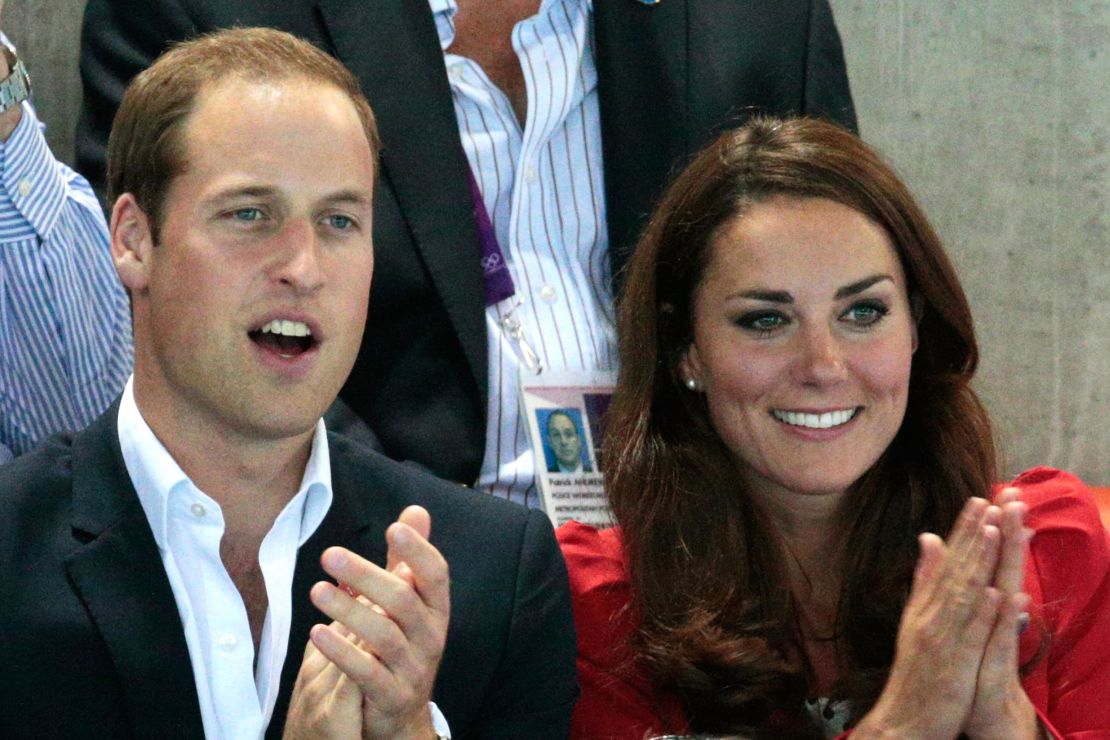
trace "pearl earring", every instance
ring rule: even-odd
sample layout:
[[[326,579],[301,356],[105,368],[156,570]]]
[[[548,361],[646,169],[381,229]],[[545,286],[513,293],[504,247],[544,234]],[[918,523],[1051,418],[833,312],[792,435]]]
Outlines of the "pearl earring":
[[[698,382],[692,377],[688,377],[685,382],[686,387],[691,391],[698,391]]]

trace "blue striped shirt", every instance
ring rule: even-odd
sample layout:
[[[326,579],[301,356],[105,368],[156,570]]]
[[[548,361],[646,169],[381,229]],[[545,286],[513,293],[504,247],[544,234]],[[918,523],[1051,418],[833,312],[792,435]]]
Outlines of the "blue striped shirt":
[[[107,226],[100,206],[86,180],[53,158],[32,107],[24,102],[22,119],[7,141],[0,144],[0,463],[29,450],[42,438],[59,431],[81,429],[103,412],[121,391],[131,371],[133,356],[130,315],[126,294],[116,274],[110,255]]]
[[[520,62],[528,93],[527,118],[522,128],[508,98],[473,60],[447,51],[454,41],[457,0],[429,0],[438,30],[463,145],[523,305],[517,310],[530,346],[540,355],[545,367],[557,371],[614,370],[617,358],[602,169],[601,130],[594,58],[590,0],[543,0],[537,14],[519,22],[512,31],[512,44]],[[487,308],[486,319],[489,359],[489,404],[487,414],[486,451],[478,486],[497,496],[535,507],[542,506],[534,481],[536,464],[519,407],[519,382],[522,371],[517,342],[505,333],[501,320],[511,300]]]

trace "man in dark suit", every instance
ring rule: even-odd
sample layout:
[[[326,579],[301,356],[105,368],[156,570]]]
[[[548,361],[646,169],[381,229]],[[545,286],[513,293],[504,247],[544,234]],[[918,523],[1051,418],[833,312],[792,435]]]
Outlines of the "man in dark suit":
[[[224,32],[177,47],[133,82],[117,116],[109,158],[112,258],[133,302],[135,373],[117,403],[85,432],[55,439],[0,471],[0,737],[168,737],[355,736],[389,738],[564,737],[575,695],[573,635],[565,572],[548,521],[538,513],[466,491],[327,433],[319,418],[345,379],[359,348],[374,259],[370,230],[378,142],[373,116],[353,77],[332,58],[282,32],[255,29]]]
[[[446,73],[445,53],[471,59],[509,102],[527,139],[529,111],[545,102],[545,89],[526,94],[525,76],[510,34],[533,13],[558,15],[584,4],[588,20],[582,78],[596,69],[596,104],[599,111],[599,156],[568,171],[556,156],[547,189],[592,166],[597,172],[603,270],[581,292],[603,294],[595,310],[602,325],[615,282],[642,227],[670,175],[718,132],[756,113],[824,115],[854,129],[855,120],[840,43],[827,0],[663,0],[655,4],[630,0],[583,0],[541,4],[539,0],[289,0],[275,4],[235,0],[89,0],[81,43],[85,100],[77,143],[80,170],[95,183],[102,176],[104,143],[123,85],[172,41],[230,25],[266,25],[294,32],[338,57],[354,71],[376,111],[383,139],[383,172],[375,202],[374,230],[380,274],[372,298],[367,330],[356,366],[340,395],[368,423],[388,456],[418,462],[445,478],[469,484],[477,482],[530,504],[531,458],[515,407],[515,361],[507,349],[503,377],[496,352],[503,342],[485,304],[468,164],[474,165],[486,199],[490,157],[469,160],[453,103],[462,103],[457,82]],[[518,286],[524,312],[558,310],[575,291],[560,289],[573,271],[561,271],[550,281]],[[577,360],[578,344],[561,354],[549,348],[544,359],[548,368],[612,369],[607,348]],[[555,342],[532,322],[525,326],[533,345]],[[513,188],[527,188],[528,167],[521,166]],[[532,33],[519,32],[518,46],[532,42]],[[568,48],[559,41],[552,63]],[[555,252],[582,245],[556,243]],[[468,114],[467,136],[478,117]],[[593,238],[593,227],[582,229],[583,239]],[[508,474],[518,482],[498,488]]]

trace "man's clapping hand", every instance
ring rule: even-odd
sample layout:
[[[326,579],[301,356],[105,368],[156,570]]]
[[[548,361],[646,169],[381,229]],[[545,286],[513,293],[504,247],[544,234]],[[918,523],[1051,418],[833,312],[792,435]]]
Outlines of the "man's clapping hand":
[[[379,738],[417,738],[424,740],[434,735],[428,704],[445,641],[449,617],[449,581],[446,561],[428,541],[431,525],[428,512],[412,505],[387,529],[388,559],[384,569],[343,548],[331,547],[322,554],[322,566],[342,587],[323,581],[312,586],[311,601],[334,622],[314,627],[296,683],[285,730],[286,737]]]

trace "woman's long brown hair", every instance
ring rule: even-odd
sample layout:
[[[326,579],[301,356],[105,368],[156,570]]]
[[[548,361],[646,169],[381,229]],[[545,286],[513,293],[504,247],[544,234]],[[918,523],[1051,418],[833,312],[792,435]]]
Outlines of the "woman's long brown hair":
[[[776,195],[825,198],[855,209],[886,229],[902,263],[918,329],[905,421],[883,456],[849,491],[841,524],[847,545],[836,630],[848,646],[854,671],[839,687],[860,715],[875,701],[891,665],[899,619],[908,595],[918,551],[916,536],[924,530],[946,535],[969,496],[988,496],[997,472],[989,418],[969,385],[979,358],[969,306],[953,268],[928,220],[890,167],[854,135],[822,121],[757,119],[738,131],[727,133],[697,157],[669,188],[630,261],[618,314],[621,372],[608,418],[605,450],[610,501],[622,534],[638,631],[632,641],[641,666],[657,684],[681,695],[695,731],[712,732],[760,728],[773,712],[801,717],[807,670],[780,544],[749,496],[733,459],[709,424],[704,397],[683,388],[677,364],[692,341],[692,303],[718,229],[754,204]]]

